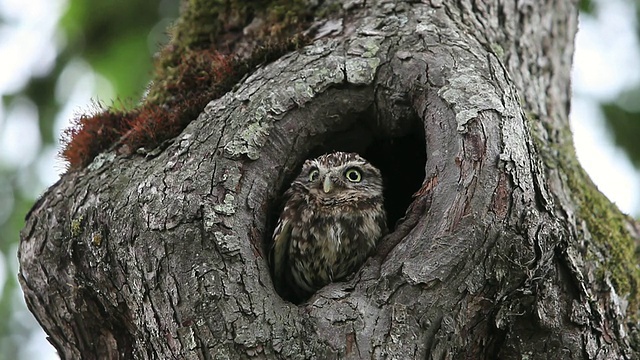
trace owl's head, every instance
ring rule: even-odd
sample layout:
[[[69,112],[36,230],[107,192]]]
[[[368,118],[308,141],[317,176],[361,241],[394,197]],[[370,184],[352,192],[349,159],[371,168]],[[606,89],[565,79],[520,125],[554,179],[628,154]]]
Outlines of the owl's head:
[[[326,202],[340,202],[357,201],[382,197],[383,183],[380,171],[356,153],[334,152],[306,161],[300,174],[293,183],[307,190],[310,195]]]

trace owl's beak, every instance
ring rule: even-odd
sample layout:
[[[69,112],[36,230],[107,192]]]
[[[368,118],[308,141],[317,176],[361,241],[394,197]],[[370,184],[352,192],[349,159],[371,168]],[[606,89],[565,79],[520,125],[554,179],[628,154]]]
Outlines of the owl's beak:
[[[324,193],[329,193],[332,189],[333,185],[332,183],[329,175],[326,175],[323,182],[323,189]]]

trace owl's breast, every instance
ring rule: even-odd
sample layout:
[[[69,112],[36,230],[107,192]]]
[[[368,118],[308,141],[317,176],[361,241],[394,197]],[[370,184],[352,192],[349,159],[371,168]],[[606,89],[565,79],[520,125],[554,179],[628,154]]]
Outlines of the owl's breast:
[[[359,267],[373,250],[383,231],[380,225],[379,213],[373,209],[366,210],[348,211],[334,207],[306,207],[299,212],[300,224],[306,224],[305,228],[293,229],[292,238],[294,242],[292,251],[299,252],[300,258],[307,259],[307,264],[299,264],[307,269],[303,271],[314,274],[314,279],[310,279],[317,286],[323,286],[330,282],[342,279]]]

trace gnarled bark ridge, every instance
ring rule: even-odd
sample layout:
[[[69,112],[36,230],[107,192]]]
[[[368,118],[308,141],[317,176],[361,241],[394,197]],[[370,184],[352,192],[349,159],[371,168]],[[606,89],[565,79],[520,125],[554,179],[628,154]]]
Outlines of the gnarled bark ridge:
[[[562,159],[573,157],[568,133],[569,77],[577,14],[574,2],[507,3],[495,1],[415,2],[341,1],[343,16],[322,23],[338,31],[259,69],[223,97],[210,102],[197,119],[163,151],[151,157],[102,154],[86,169],[67,174],[42,197],[29,214],[20,245],[21,281],[28,303],[63,358],[153,359],[158,358],[328,358],[537,359],[634,358],[629,338],[631,313],[624,300],[628,295],[608,275],[598,276],[602,260],[584,247],[593,247],[588,223],[580,217],[580,203]],[[382,169],[387,187],[385,195],[393,232],[385,238],[378,252],[351,280],[327,286],[299,307],[279,297],[272,286],[266,256],[282,193],[305,159],[332,150],[357,151]]]

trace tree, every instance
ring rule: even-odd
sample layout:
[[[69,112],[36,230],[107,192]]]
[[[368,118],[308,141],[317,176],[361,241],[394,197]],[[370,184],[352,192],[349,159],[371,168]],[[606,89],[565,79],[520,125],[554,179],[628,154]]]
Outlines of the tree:
[[[291,1],[257,2],[255,9],[238,1],[222,5],[200,1],[186,3],[166,56],[172,61],[200,64],[179,51],[226,49],[240,57],[254,59],[265,38],[282,43],[283,29],[306,28],[316,39],[236,80],[236,86],[210,101],[177,137],[154,148],[131,148],[119,140],[85,166],[72,169],[35,204],[27,219],[20,246],[21,280],[27,302],[63,358],[441,358],[552,358],[575,359],[635,358],[638,304],[636,244],[639,228],[596,190],[575,159],[568,122],[572,44],[577,25],[576,3],[548,2],[537,4],[486,2],[405,2],[381,1]],[[386,181],[386,206],[393,230],[377,252],[351,280],[327,286],[300,306],[283,299],[273,290],[266,257],[281,195],[305,158],[335,149],[359,152],[382,170]],[[169,83],[157,77],[146,100],[172,104]],[[222,60],[213,70],[232,72],[233,64]],[[163,76],[185,75],[169,65]]]

